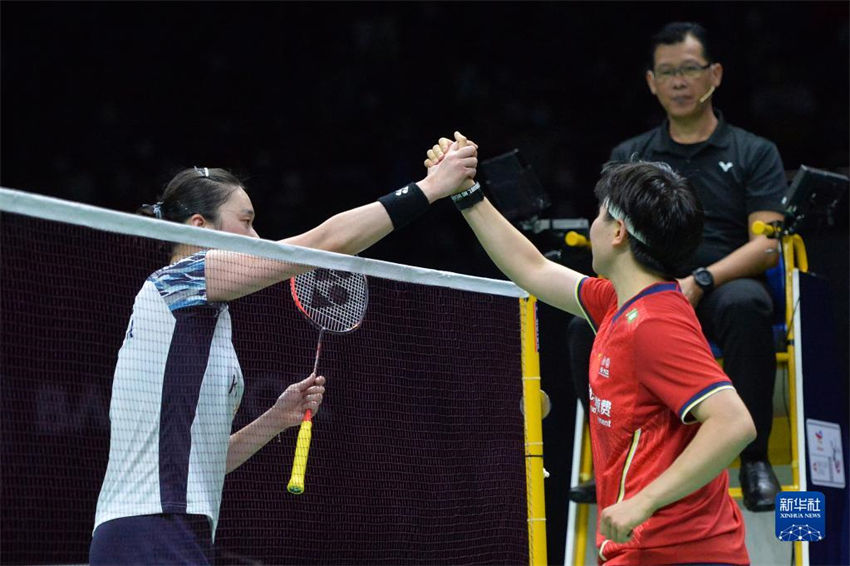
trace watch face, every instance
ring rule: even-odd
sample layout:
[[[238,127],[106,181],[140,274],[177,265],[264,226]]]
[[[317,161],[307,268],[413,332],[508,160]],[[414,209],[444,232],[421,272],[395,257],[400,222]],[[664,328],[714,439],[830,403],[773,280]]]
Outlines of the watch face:
[[[713,278],[710,273],[706,269],[702,269],[694,272],[694,278],[697,284],[701,287],[710,287],[713,282]]]

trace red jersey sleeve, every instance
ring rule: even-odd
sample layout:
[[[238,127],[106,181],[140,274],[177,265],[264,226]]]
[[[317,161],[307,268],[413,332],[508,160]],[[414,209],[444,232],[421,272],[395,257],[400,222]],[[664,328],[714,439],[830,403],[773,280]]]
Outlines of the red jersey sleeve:
[[[692,423],[696,421],[689,412],[703,400],[722,389],[733,388],[732,384],[713,357],[696,318],[673,314],[672,316],[655,317],[642,321],[635,335],[635,352],[640,352],[635,364],[635,372],[639,382],[669,408],[678,415],[683,423]]]
[[[577,301],[582,310],[583,315],[596,333],[606,314],[617,306],[617,298],[615,289],[610,281],[592,277],[586,277],[579,281],[576,289]]]

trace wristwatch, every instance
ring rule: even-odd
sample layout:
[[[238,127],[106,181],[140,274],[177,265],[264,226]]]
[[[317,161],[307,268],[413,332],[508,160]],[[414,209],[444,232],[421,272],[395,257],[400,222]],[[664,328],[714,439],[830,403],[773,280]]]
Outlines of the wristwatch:
[[[704,267],[699,267],[692,272],[695,282],[703,291],[705,294],[714,288],[714,278],[710,271]]]

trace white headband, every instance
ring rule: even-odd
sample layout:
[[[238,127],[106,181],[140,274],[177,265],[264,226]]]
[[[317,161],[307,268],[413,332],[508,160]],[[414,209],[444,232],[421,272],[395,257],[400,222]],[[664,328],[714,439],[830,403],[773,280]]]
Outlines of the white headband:
[[[637,240],[647,246],[647,238],[642,233],[635,229],[631,219],[627,217],[619,207],[610,202],[610,198],[606,198],[603,202],[603,206],[607,209],[608,213],[616,220],[621,220],[624,224],[628,233]]]

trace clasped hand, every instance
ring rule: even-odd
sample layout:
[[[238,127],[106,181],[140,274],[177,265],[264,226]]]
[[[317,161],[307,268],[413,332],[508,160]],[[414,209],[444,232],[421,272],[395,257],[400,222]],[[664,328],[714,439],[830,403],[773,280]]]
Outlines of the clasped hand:
[[[471,155],[475,160],[475,166],[477,166],[477,154],[478,146],[458,131],[454,132],[455,141],[442,137],[431,149],[427,150],[424,165],[428,169],[427,178],[431,178],[440,174],[443,167],[449,166],[455,155]],[[473,186],[476,170],[473,166],[472,171],[467,171],[465,176],[458,178],[456,183],[451,186],[449,191],[439,196],[448,196],[469,188]]]

